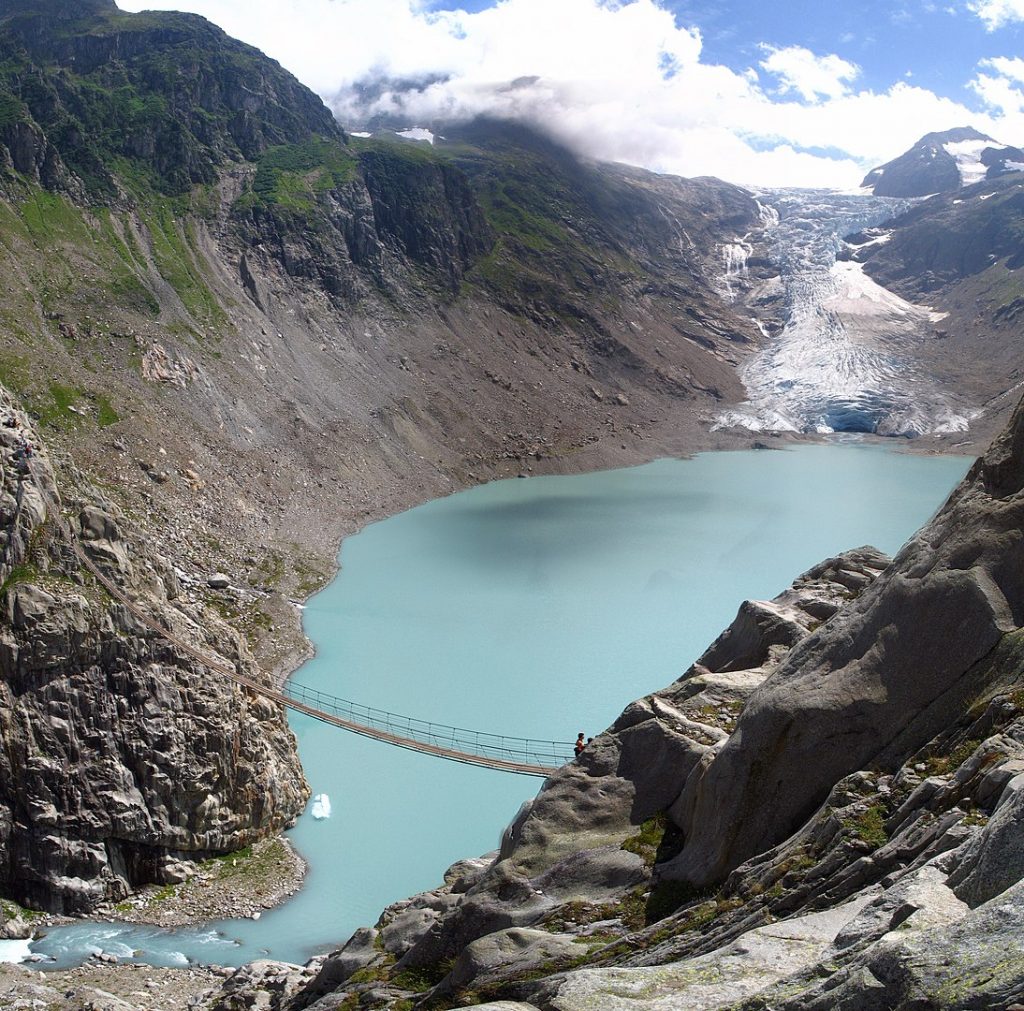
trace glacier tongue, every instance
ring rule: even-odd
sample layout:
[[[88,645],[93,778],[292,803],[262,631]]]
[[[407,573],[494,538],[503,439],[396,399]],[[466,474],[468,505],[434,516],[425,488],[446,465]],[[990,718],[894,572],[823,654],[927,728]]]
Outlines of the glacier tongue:
[[[754,431],[857,432],[907,436],[967,430],[971,414],[931,384],[915,365],[914,346],[929,337],[929,326],[943,315],[910,303],[872,281],[858,262],[836,261],[844,236],[880,224],[908,206],[906,201],[862,195],[792,190],[760,194],[761,202],[773,208],[779,216],[763,215],[782,273],[785,290],[785,326],[778,336],[744,366],[741,374],[749,396],[747,402],[721,415],[715,427],[743,427]]]

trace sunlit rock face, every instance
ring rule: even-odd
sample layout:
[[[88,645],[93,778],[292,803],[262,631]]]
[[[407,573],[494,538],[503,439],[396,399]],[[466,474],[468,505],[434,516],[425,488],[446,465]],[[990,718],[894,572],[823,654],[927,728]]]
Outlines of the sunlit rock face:
[[[854,194],[786,190],[762,195],[761,200],[778,213],[778,222],[767,229],[771,257],[782,267],[783,328],[741,370],[749,401],[721,415],[718,427],[743,427],[756,431],[853,432],[910,437],[967,430],[971,411],[943,390],[917,365],[920,343],[931,339],[932,326],[943,317],[926,307],[912,304],[871,281],[854,257],[859,249],[886,242],[888,233],[878,226],[906,208],[905,201]]]

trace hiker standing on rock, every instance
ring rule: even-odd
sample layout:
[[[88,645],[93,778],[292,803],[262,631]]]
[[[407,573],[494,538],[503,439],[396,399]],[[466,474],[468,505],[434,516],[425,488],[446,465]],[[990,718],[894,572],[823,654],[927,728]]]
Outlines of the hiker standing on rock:
[[[578,758],[585,748],[584,737],[584,732],[580,732],[574,746],[574,752],[576,757]]]

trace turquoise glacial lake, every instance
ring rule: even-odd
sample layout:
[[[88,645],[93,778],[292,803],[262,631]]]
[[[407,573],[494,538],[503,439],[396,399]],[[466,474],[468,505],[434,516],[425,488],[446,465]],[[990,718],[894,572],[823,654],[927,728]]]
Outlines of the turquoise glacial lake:
[[[827,556],[868,542],[892,554],[940,505],[970,464],[965,458],[911,456],[872,446],[838,443],[771,451],[716,453],[585,475],[495,482],[438,500],[372,525],[343,542],[339,578],[310,602],[303,617],[318,654],[296,674],[296,681],[371,706],[452,725],[572,743],[579,729],[592,736],[611,723],[630,700],[674,681],[730,621],[742,599],[774,597],[801,572]],[[213,963],[235,965],[263,956],[297,962],[340,945],[357,926],[372,924],[387,903],[438,885],[452,861],[496,849],[502,830],[541,781],[446,762],[373,742],[293,714],[292,723],[313,793],[328,793],[334,813],[319,822],[307,811],[289,835],[311,865],[305,888],[288,903],[256,920],[235,920],[175,931],[88,922],[54,930],[32,950],[71,965],[97,949],[155,964]]]

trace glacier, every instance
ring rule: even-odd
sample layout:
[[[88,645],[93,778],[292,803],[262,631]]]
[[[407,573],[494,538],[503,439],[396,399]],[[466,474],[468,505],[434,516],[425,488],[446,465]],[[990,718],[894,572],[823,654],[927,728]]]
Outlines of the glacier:
[[[784,327],[740,369],[748,400],[719,415],[714,428],[739,427],[758,432],[774,431],[816,433],[853,432],[906,437],[966,431],[974,414],[947,391],[940,390],[916,365],[915,346],[931,338],[932,328],[943,316],[926,307],[912,304],[874,282],[856,261],[838,257],[848,247],[843,238],[871,228],[860,249],[888,241],[888,232],[877,227],[909,207],[912,201],[831,191],[787,190],[757,193],[760,204],[775,213],[763,213],[764,235],[774,261],[780,265],[785,296]],[[724,247],[727,287],[742,269],[739,248],[750,249],[748,238]]]

